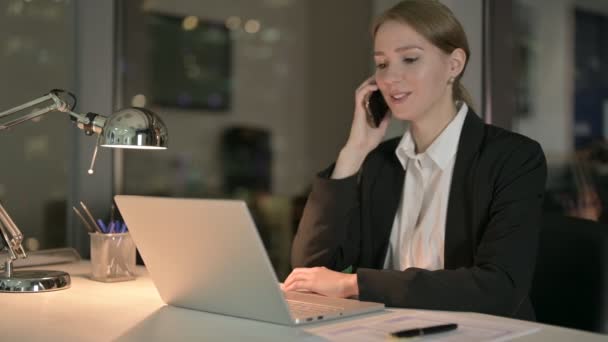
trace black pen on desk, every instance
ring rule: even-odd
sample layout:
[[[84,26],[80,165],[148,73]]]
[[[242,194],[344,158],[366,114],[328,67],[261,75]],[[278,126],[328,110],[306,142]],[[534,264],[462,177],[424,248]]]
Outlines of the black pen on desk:
[[[445,332],[457,329],[458,325],[453,323],[449,324],[438,325],[421,328],[417,328],[407,329],[390,333],[391,336],[399,338],[408,337],[414,337],[421,336],[438,333]]]

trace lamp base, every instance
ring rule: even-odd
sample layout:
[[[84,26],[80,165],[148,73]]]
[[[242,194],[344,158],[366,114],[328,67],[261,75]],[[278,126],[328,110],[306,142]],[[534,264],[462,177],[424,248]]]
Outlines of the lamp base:
[[[8,277],[4,274],[0,274],[0,292],[46,292],[70,288],[71,280],[69,274],[65,272],[59,271],[33,270],[24,270],[22,271],[13,271],[10,277]]]

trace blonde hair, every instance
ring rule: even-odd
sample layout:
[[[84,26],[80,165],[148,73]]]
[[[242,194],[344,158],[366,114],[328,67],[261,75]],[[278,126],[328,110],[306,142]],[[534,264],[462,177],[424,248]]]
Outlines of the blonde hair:
[[[450,54],[457,48],[462,49],[466,55],[466,61],[462,71],[454,80],[453,87],[453,100],[465,102],[469,108],[474,109],[472,98],[464,86],[461,82],[461,78],[469,61],[470,51],[466,35],[462,26],[448,7],[436,0],[404,0],[386,11],[374,20],[372,27],[372,36],[374,39],[380,26],[388,21],[397,21],[408,25],[445,53]]]

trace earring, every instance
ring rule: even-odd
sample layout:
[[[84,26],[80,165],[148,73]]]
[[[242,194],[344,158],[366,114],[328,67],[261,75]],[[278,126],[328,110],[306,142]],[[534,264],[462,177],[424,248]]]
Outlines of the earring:
[[[448,84],[451,85],[455,82],[455,77],[450,77],[448,81]]]

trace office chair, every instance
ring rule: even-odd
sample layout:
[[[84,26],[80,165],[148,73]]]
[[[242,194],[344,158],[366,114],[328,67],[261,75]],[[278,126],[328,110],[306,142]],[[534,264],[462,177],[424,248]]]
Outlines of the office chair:
[[[530,295],[539,322],[601,333],[608,333],[608,225],[592,221],[555,214],[544,214],[541,230],[536,268]]]

